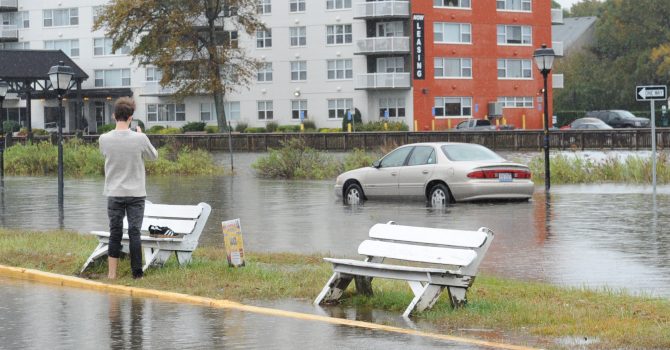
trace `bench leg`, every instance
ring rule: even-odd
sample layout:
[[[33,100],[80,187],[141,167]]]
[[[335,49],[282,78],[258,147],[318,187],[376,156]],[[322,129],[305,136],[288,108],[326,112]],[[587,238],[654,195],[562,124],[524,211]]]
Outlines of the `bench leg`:
[[[467,289],[462,287],[448,287],[449,294],[452,307],[456,308],[461,307],[466,305],[467,303],[466,293]]]
[[[180,266],[186,265],[190,263],[192,259],[192,252],[182,251],[175,251],[176,256]]]
[[[336,272],[331,276],[331,277],[326,284],[323,289],[317,297],[314,302],[315,306],[320,304],[337,301],[342,295],[350,283],[353,278],[351,275],[346,275]]]
[[[439,297],[440,294],[445,287],[440,285],[428,284],[422,285],[418,282],[410,282],[409,283],[415,295],[415,297],[409,305],[403,314],[403,316],[408,317],[416,311],[420,312],[433,306]]]
[[[171,252],[158,249],[152,249],[149,248],[145,249],[145,264],[142,271],[146,271],[147,268],[153,265],[157,265],[161,266],[169,259]],[[150,254],[146,254],[148,252]]]
[[[105,255],[107,255],[108,249],[108,245],[109,244],[100,242],[89,257],[83,266],[80,272],[81,273],[83,273],[90,264],[97,259]]]

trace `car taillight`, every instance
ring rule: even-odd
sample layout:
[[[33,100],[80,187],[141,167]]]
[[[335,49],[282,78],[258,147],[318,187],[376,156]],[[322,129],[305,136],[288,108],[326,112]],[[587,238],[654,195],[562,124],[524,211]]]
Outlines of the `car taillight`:
[[[530,179],[531,175],[530,171],[524,170],[515,170],[507,169],[509,170],[501,169],[497,169],[495,170],[479,170],[471,172],[467,175],[468,178],[481,179],[495,179],[499,178],[499,174],[504,173],[511,174],[513,178],[518,179]]]

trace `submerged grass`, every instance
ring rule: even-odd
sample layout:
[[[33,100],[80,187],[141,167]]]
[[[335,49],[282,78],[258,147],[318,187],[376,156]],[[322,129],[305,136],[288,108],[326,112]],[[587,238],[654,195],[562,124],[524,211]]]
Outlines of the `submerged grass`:
[[[638,349],[670,349],[670,302],[666,299],[632,296],[622,291],[567,288],[540,283],[518,281],[487,276],[479,276],[468,294],[469,304],[464,308],[452,310],[445,292],[434,308],[417,316],[442,331],[453,332],[468,328],[491,329],[507,336],[531,336],[544,346],[559,349],[563,347],[554,340],[563,337],[583,337],[600,340],[587,349],[633,348]],[[135,281],[130,278],[129,263],[124,260],[120,265],[120,278],[116,283],[238,301],[296,298],[311,301],[316,296],[331,273],[330,266],[321,260],[321,256],[271,253],[251,253],[246,255],[246,266],[242,268],[228,268],[223,249],[216,247],[203,247],[195,250],[193,263],[187,267],[179,267],[172,258],[164,268],[149,270],[143,280]],[[76,233],[59,231],[39,232],[0,229],[0,264],[30,268],[74,276],[97,243],[96,237]],[[413,297],[405,282],[377,279],[374,283],[375,297],[367,298],[354,295],[350,287],[342,303],[351,306],[361,306],[401,313]],[[102,261],[94,265],[83,277],[105,280],[106,263]]]

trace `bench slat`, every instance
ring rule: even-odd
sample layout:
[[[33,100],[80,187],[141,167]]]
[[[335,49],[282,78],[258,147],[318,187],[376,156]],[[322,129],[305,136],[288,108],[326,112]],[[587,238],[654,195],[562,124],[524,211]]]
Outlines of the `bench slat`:
[[[472,262],[477,256],[476,252],[469,250],[457,249],[445,247],[434,247],[382,241],[368,240],[364,240],[360,245],[357,252],[362,255],[389,258],[407,261],[411,261],[427,263],[442,264],[458,266],[466,266]]]
[[[334,264],[346,265],[364,267],[369,267],[373,268],[400,271],[420,272],[441,274],[448,273],[456,273],[450,270],[426,267],[420,267],[397,265],[386,264],[380,263],[375,263],[358,260],[329,258],[324,258],[324,260]]]
[[[432,244],[476,248],[482,246],[487,238],[487,233],[480,231],[473,231],[431,228],[409,226],[390,224],[376,224],[368,231],[371,238]]]
[[[180,219],[178,218],[187,219],[195,219],[199,217],[202,212],[202,208],[198,206],[188,205],[173,205],[146,203],[144,217],[154,217],[169,218]]]
[[[160,219],[151,217],[144,217],[141,229],[143,231],[148,231],[148,227],[151,225],[166,226],[173,230],[175,233],[182,234],[190,234],[193,230],[197,221],[189,220]],[[124,228],[127,229],[128,227],[127,219],[124,217]]]
[[[153,237],[145,235],[141,235],[141,241],[144,242],[152,241],[161,242],[180,242],[184,240],[183,237],[164,237],[166,238],[159,237]],[[105,237],[109,239],[110,233],[105,231],[91,231],[90,233],[99,237]],[[129,238],[128,234],[123,233],[122,240],[128,240]]]

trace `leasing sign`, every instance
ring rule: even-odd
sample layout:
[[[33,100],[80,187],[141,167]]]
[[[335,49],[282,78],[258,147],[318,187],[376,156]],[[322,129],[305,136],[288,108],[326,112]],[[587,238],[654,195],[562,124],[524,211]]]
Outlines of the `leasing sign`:
[[[423,80],[425,79],[425,65],[424,42],[424,14],[413,14],[413,36],[414,58],[414,79]]]

